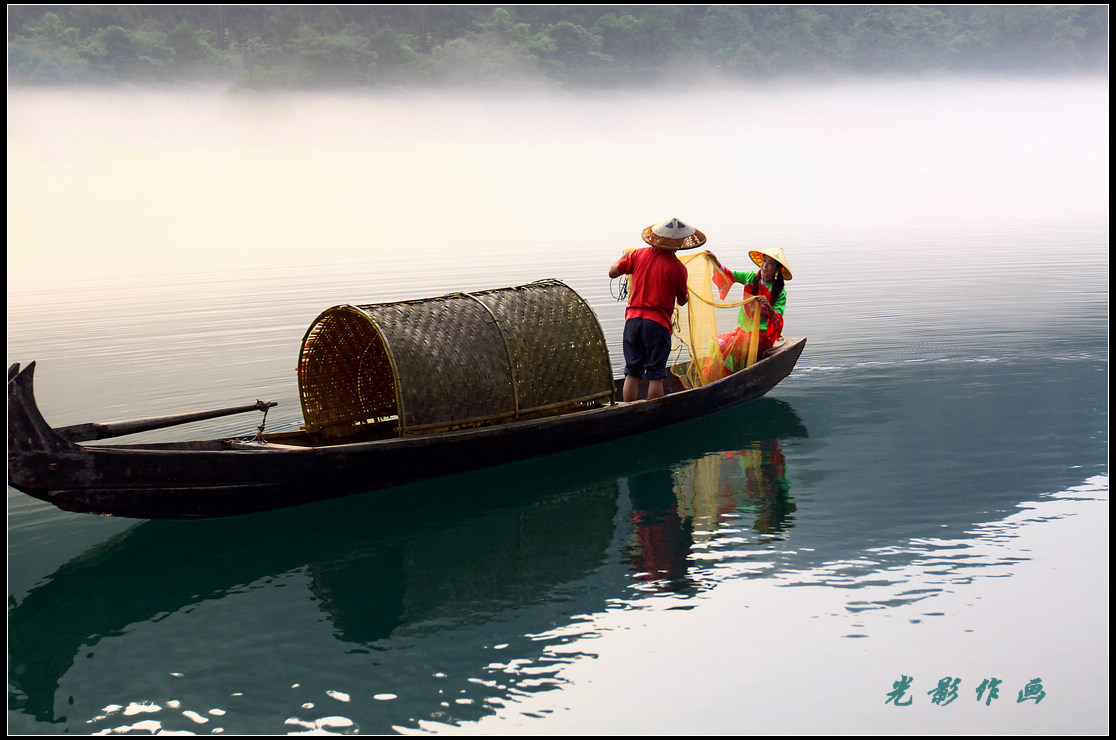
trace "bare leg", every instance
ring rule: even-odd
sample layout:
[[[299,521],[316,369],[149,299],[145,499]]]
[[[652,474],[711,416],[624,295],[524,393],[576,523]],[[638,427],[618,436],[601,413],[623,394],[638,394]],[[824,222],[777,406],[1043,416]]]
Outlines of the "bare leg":
[[[623,387],[623,401],[626,402],[634,401],[638,399],[639,387],[639,379],[633,376],[626,376]]]
[[[648,391],[647,398],[652,399],[660,397],[664,395],[664,379],[655,379],[653,380],[649,380],[648,385]]]

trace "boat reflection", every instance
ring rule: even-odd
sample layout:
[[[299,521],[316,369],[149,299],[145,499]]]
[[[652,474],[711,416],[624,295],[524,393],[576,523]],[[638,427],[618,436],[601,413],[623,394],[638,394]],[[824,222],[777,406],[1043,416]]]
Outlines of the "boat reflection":
[[[601,447],[383,492],[248,516],[194,521],[143,521],[62,566],[9,609],[9,707],[46,722],[65,723],[54,694],[76,659],[104,639],[128,639],[133,625],[154,622],[206,601],[217,600],[283,574],[304,574],[337,640],[388,653],[402,634],[408,641],[464,628],[479,629],[515,616],[514,632],[524,636],[555,628],[554,619],[604,610],[610,600],[627,596],[634,568],[655,582],[675,583],[694,567],[689,558],[694,542],[715,535],[717,517],[754,507],[757,532],[771,533],[787,525],[792,507],[774,477],[777,441],[807,434],[787,403],[765,399],[698,424],[676,426]],[[520,648],[541,655],[544,645],[526,638]],[[484,667],[485,656],[463,655],[458,662]],[[486,710],[479,706],[454,708],[463,715]],[[565,607],[549,609],[564,588]],[[547,612],[545,623],[533,623],[528,615]],[[433,697],[445,688],[444,682],[429,689]],[[523,607],[548,605],[534,613]]]

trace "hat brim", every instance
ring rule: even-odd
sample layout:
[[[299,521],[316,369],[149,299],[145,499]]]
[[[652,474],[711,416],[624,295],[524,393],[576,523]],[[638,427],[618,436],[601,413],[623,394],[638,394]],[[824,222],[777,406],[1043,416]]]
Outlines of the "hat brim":
[[[769,257],[775,261],[781,266],[784,280],[789,281],[792,279],[792,273],[783,261],[773,255],[757,250],[753,250],[749,252],[749,256],[757,266],[762,266],[763,256]]]
[[[643,240],[652,246],[675,251],[691,249],[699,247],[706,243],[706,236],[699,230],[695,230],[693,234],[683,238],[672,238],[659,236],[652,231],[653,226],[649,226],[643,230],[642,235]]]

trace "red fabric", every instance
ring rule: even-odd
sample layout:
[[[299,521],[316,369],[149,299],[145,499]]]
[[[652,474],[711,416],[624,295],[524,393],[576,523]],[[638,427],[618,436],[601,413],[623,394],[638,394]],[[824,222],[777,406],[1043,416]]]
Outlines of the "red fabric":
[[[724,271],[713,264],[713,281],[719,291],[720,300],[724,301],[731,287],[734,282],[734,278],[731,272]]]
[[[705,383],[720,379],[743,367],[748,354],[751,338],[751,333],[738,327],[733,332],[717,335],[716,340],[718,353],[706,358],[702,369],[702,373]],[[768,334],[761,333],[758,342],[757,359],[773,346],[775,340],[771,339]]]
[[[625,318],[644,318],[653,320],[672,331],[672,317],[676,301],[681,304],[688,300],[687,270],[674,252],[654,247],[644,247],[627,253],[618,264],[621,273],[633,275],[632,290]]]

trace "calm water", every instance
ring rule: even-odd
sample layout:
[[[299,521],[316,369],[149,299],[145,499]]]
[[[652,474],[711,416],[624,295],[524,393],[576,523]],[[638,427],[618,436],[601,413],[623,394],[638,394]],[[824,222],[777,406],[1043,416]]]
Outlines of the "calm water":
[[[150,732],[253,734],[310,733],[1106,733],[1108,728],[1108,102],[1106,81],[887,84],[699,93],[677,102],[678,118],[660,114],[661,98],[542,99],[309,97],[260,100],[221,95],[8,93],[8,363],[38,361],[36,395],[51,424],[108,421],[274,399],[270,430],[301,423],[294,372],[298,342],[325,307],[562,278],[597,310],[619,367],[622,312],[605,271],[647,224],[675,215],[695,222],[730,267],[754,244],[781,243],[792,266],[786,333],[810,338],[797,370],[767,398],[728,413],[609,445],[409,487],[258,515],[200,522],[144,522],[69,514],[8,489],[8,731],[15,734]],[[249,432],[257,420],[237,416],[144,435],[152,440]],[[939,681],[960,679],[956,700],[932,701]],[[906,676],[909,684],[896,707],[887,697]]]

